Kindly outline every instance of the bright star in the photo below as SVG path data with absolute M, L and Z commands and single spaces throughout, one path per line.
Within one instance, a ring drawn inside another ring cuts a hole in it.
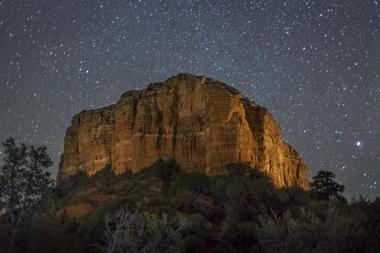
M 362 143 L 361 141 L 357 141 L 356 144 L 357 147 L 359 147 L 363 144 Z

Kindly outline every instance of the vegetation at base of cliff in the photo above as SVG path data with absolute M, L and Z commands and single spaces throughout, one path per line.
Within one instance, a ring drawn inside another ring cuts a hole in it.
M 226 167 L 228 174 L 221 176 L 207 176 L 199 172 L 183 172 L 175 160 L 159 160 L 147 168 L 135 174 L 114 175 L 110 167 L 99 172 L 90 178 L 85 175 L 78 174 L 68 180 L 55 190 L 55 194 L 29 214 L 32 221 L 21 229 L 16 240 L 19 252 L 204 252 L 369 252 L 380 252 L 380 198 L 373 201 L 362 198 L 348 202 L 342 197 L 343 187 L 334 181 L 334 174 L 322 172 L 313 177 L 312 191 L 305 191 L 296 187 L 277 189 L 264 173 L 245 164 L 231 164 Z M 80 218 L 70 218 L 60 211 L 71 204 L 88 203 L 95 206 L 95 210 Z M 0 241 L 5 246 L 8 234 L 7 224 L 1 228 Z M 97 204 L 91 199 L 94 194 L 110 197 L 103 203 Z
M 50 173 L 45 171 L 53 164 L 48 154 L 45 146 L 41 146 L 37 147 L 33 145 L 28 146 L 23 143 L 18 144 L 13 138 L 9 138 L 2 143 L 4 150 L 4 155 L 3 162 L 0 168 L 0 212 L 4 211 L 9 221 L 9 229 L 10 233 L 7 245 L 9 253 L 14 252 L 14 245 L 19 231 L 23 225 L 29 223 L 28 214 L 37 203 L 46 196 L 53 186 L 53 181 L 50 177 Z

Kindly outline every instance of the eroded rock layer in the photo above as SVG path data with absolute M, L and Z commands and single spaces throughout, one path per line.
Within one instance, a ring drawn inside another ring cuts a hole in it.
M 184 170 L 200 170 L 210 175 L 224 173 L 226 164 L 233 162 L 248 162 L 266 172 L 277 186 L 299 186 L 308 189 L 307 167 L 297 152 L 282 140 L 281 130 L 269 111 L 246 98 L 240 92 L 225 84 L 206 77 L 187 74 L 180 74 L 161 83 L 152 84 L 142 91 L 129 91 L 123 94 L 116 104 L 100 109 L 82 112 L 74 116 L 71 125 L 67 130 L 64 142 L 64 152 L 61 158 L 58 179 L 83 171 L 90 176 L 110 164 L 117 175 L 129 170 L 136 172 L 150 165 L 159 158 L 175 158 Z

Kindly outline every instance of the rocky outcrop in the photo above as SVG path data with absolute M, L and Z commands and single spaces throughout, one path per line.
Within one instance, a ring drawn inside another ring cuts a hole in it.
M 207 77 L 180 74 L 161 83 L 152 84 L 142 91 L 129 91 L 123 94 L 116 104 L 100 109 L 81 112 L 75 116 L 66 132 L 64 143 L 64 152 L 61 158 L 58 180 L 82 171 L 92 175 L 109 164 L 117 174 L 130 170 L 136 172 L 150 165 L 159 158 L 175 158 L 184 170 L 200 170 L 210 175 L 224 173 L 226 164 L 233 162 L 247 162 L 265 171 L 273 180 L 277 186 L 299 186 L 308 189 L 307 167 L 297 152 L 282 140 L 281 130 L 270 112 L 242 95 L 239 91 L 227 85 Z

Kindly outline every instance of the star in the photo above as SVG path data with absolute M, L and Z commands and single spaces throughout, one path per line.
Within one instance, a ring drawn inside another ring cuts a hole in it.
M 380 127 L 380 76 L 377 71 L 380 58 L 379 10 L 380 0 L 362 1 L 336 1 L 333 5 L 328 1 L 288 1 L 280 6 L 276 0 L 258 1 L 151 1 L 67 0 L 63 6 L 55 1 L 0 1 L 1 8 L 7 11 L 0 18 L 0 30 L 4 33 L 1 39 L 0 67 L 0 142 L 10 137 L 27 144 L 38 144 L 45 143 L 55 163 L 52 174 L 56 174 L 64 142 L 63 136 L 75 113 L 116 103 L 122 93 L 129 90 L 145 88 L 149 83 L 162 81 L 181 72 L 207 76 L 233 86 L 254 101 L 269 109 L 283 130 L 283 138 L 299 152 L 308 165 L 310 178 L 318 171 L 327 167 L 337 174 L 337 179 L 346 185 L 347 197 L 355 197 L 361 194 L 380 196 L 380 187 L 367 191 L 374 180 L 380 182 L 380 172 L 377 168 L 380 157 L 380 131 L 374 131 Z M 356 178 L 358 170 L 372 176 Z

